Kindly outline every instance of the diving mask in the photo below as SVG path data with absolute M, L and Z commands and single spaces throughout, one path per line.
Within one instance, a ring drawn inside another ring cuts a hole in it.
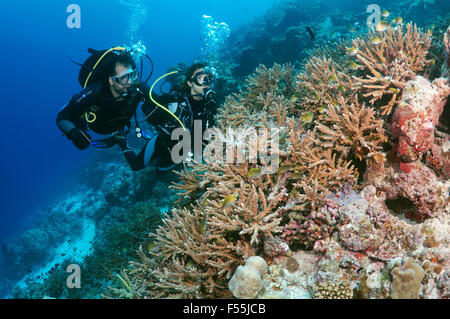
M 116 82 L 121 85 L 133 85 L 138 83 L 139 77 L 139 72 L 136 70 L 129 70 L 127 71 L 122 73 L 118 75 L 113 77 Z
M 198 86 L 205 86 L 209 87 L 213 86 L 215 81 L 217 77 L 217 73 L 215 69 L 210 67 L 206 67 L 202 72 L 199 72 L 194 75 L 191 79 L 192 83 L 193 82 Z

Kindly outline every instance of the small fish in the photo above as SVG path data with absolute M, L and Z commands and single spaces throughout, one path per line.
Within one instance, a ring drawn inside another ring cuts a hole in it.
M 288 171 L 293 168 L 293 165 L 291 164 L 283 164 L 279 167 L 278 172 L 280 174 L 282 174 Z
M 222 202 L 221 208 L 224 209 L 230 207 L 235 201 L 237 196 L 234 194 L 232 194 L 225 198 Z
M 207 204 L 207 198 L 205 198 L 202 203 L 203 206 L 206 206 Z
M 347 48 L 346 53 L 347 55 L 351 56 L 355 56 L 358 52 L 358 50 L 354 47 L 350 47 L 352 48 Z
M 358 66 L 359 68 L 358 64 L 353 61 L 347 61 L 347 68 L 352 71 L 354 71 L 358 70 Z
M 390 88 L 387 90 L 394 94 L 394 93 L 398 93 L 401 91 L 397 88 Z
M 261 169 L 259 168 L 251 168 L 247 173 L 247 177 L 253 178 L 251 177 L 257 177 L 261 175 Z
M 204 216 L 201 222 L 200 227 L 200 234 L 202 234 L 206 231 L 207 221 L 207 215 L 208 214 L 204 213 Z
M 186 267 L 190 268 L 195 266 L 195 263 L 192 258 L 189 258 L 187 262 L 186 263 Z
M 352 26 L 351 25 L 348 29 L 349 32 L 354 33 L 356 32 L 356 29 Z
M 401 16 L 400 16 L 396 17 L 396 18 L 392 20 L 392 23 L 397 24 L 397 25 L 402 24 L 403 20 Z
M 294 172 L 290 174 L 289 178 L 292 179 L 298 179 L 302 177 L 303 175 L 303 174 L 296 172 Z
M 387 10 L 383 10 L 381 13 L 381 15 L 383 18 L 387 18 L 390 14 L 391 13 Z
M 430 60 L 425 64 L 426 67 L 430 67 L 434 66 L 435 62 L 435 59 L 434 58 Z
M 306 28 L 306 31 L 310 34 L 311 40 L 314 40 L 315 39 L 315 35 L 312 30 L 308 25 Z
M 301 115 L 301 120 L 306 123 L 310 123 L 312 122 L 314 117 L 314 113 L 312 112 L 306 112 Z
M 298 100 L 298 96 L 297 95 L 293 95 L 290 100 L 290 101 L 294 103 Z
M 149 252 L 154 248 L 156 247 L 156 242 L 153 242 L 147 245 L 149 246 L 147 248 Z
M 337 81 L 337 78 L 335 74 L 331 74 L 328 78 L 327 80 L 328 82 L 329 83 Z
M 389 28 L 389 24 L 385 21 L 380 21 L 376 26 L 376 31 L 381 32 L 385 31 Z
M 323 114 L 323 112 L 324 114 L 327 108 L 326 106 L 320 106 L 318 109 L 319 113 Z
M 376 45 L 380 44 L 382 41 L 380 37 L 376 36 L 374 36 L 370 41 L 371 44 Z
M 61 253 L 61 255 L 63 258 L 66 254 L 67 253 Z
M 347 90 L 343 87 L 345 86 L 339 85 L 337 88 L 338 91 L 342 93 L 345 93 L 346 91 Z

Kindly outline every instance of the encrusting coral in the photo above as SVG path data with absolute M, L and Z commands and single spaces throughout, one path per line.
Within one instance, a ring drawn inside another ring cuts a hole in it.
M 131 262 L 131 268 L 125 271 L 128 277 L 127 288 L 136 297 L 180 297 L 191 298 L 230 297 L 229 280 L 239 267 L 251 256 L 262 256 L 269 265 L 290 257 L 291 251 L 309 250 L 320 256 L 313 274 L 317 282 L 309 287 L 317 298 L 332 297 L 386 298 L 400 296 L 398 287 L 408 285 L 409 297 L 441 297 L 447 294 L 448 253 L 430 239 L 425 242 L 424 235 L 398 215 L 403 215 L 417 223 L 433 223 L 437 229 L 444 229 L 450 208 L 448 202 L 448 134 L 438 131 L 437 124 L 449 93 L 447 71 L 443 68 L 442 77 L 431 82 L 423 76 L 429 62 L 427 54 L 431 41 L 430 33 L 409 24 L 355 39 L 343 58 L 342 46 L 321 56 L 318 49 L 296 76 L 291 65 L 276 65 L 271 69 L 260 66 L 239 93 L 228 97 L 217 117 L 218 131 L 208 145 L 221 151 L 215 154 L 220 161 L 190 162 L 180 174 L 180 182 L 172 186 L 180 193 L 178 204 L 153 236 L 156 246 L 140 250 L 141 262 Z M 425 276 L 431 287 L 421 290 L 421 274 L 416 271 L 415 279 L 409 280 L 407 266 L 427 261 L 435 263 L 438 274 Z M 278 169 L 269 173 L 271 162 L 256 151 L 271 144 L 268 154 L 279 158 Z M 259 128 L 277 132 L 279 138 L 257 136 L 249 142 L 244 138 Z M 248 146 L 243 152 L 231 152 L 223 161 L 225 143 L 228 149 Z M 288 262 L 291 273 L 299 272 L 298 263 Z M 225 132 L 228 128 L 238 133 L 233 139 Z M 450 48 L 447 35 L 444 40 L 448 52 Z M 394 268 L 406 258 L 403 268 Z M 442 236 L 437 241 L 447 241 L 448 237 Z

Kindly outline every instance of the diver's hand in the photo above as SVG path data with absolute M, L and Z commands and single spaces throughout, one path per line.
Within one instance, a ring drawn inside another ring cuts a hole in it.
M 78 149 L 83 150 L 89 147 L 90 146 L 92 137 L 86 132 L 84 132 L 76 127 L 69 132 L 68 137 Z
M 118 132 L 114 134 L 113 134 L 112 138 L 113 138 L 115 143 L 123 150 L 127 148 L 128 146 L 126 138 L 127 137 Z

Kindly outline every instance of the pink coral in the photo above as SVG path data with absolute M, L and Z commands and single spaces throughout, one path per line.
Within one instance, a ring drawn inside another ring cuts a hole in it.
M 265 241 L 264 246 L 264 251 L 266 256 L 271 257 L 282 256 L 286 256 L 289 251 L 289 247 L 288 244 L 278 237 L 270 237 Z
M 420 162 L 414 162 L 408 164 L 410 171 L 408 172 L 399 171 L 396 164 L 388 162 L 384 172 L 384 179 L 378 182 L 373 184 L 379 190 L 384 191 L 388 200 L 395 200 L 401 198 L 407 199 L 413 204 L 415 209 L 407 212 L 406 217 L 417 221 L 421 221 L 431 217 L 435 217 L 444 206 L 446 194 L 445 186 L 429 168 Z
M 436 79 L 433 83 L 418 75 L 414 80 L 408 82 L 405 89 L 401 100 L 393 115 L 392 124 L 393 133 L 398 137 L 398 142 L 396 150 L 403 163 L 408 163 L 419 160 L 423 154 L 429 150 L 434 144 L 434 128 L 438 123 L 439 117 L 442 113 L 447 97 L 450 93 L 450 89 L 447 80 L 443 78 Z M 408 166 L 403 165 L 402 170 L 405 171 L 409 170 Z

